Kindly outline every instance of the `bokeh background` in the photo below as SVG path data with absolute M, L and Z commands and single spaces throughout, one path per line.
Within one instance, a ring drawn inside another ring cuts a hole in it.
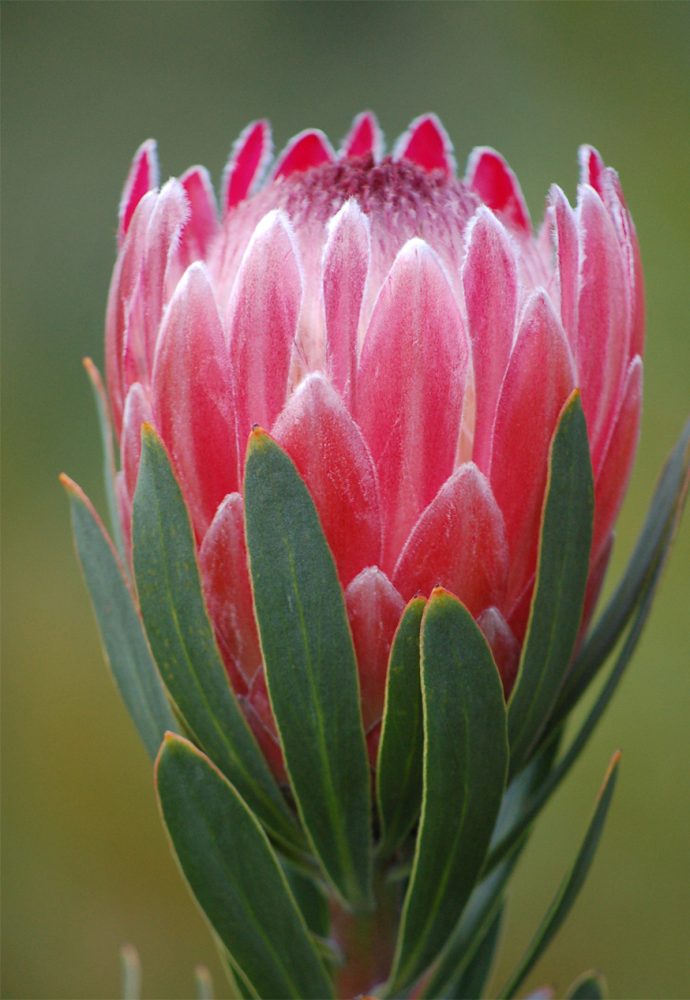
M 128 940 L 141 951 L 146 998 L 191 996 L 195 963 L 207 962 L 222 987 L 212 944 L 170 857 L 154 804 L 149 766 L 106 672 L 88 599 L 73 555 L 66 503 L 55 477 L 66 469 L 102 504 L 98 434 L 90 392 L 79 361 L 85 353 L 102 362 L 102 320 L 114 248 L 117 201 L 132 152 L 149 134 L 158 137 L 164 177 L 202 161 L 219 181 L 229 146 L 249 119 L 270 116 L 278 147 L 304 126 L 321 126 L 338 142 L 359 109 L 374 107 L 390 140 L 422 111 L 438 111 L 455 142 L 460 165 L 475 144 L 500 148 L 517 171 L 535 219 L 540 217 L 549 183 L 556 180 L 575 197 L 578 143 L 591 141 L 619 171 L 638 226 L 649 289 L 646 403 L 639 460 L 621 523 L 612 576 L 619 572 L 638 528 L 659 467 L 680 429 L 690 401 L 689 279 L 690 123 L 689 74 L 690 4 L 404 3 L 9 2 L 3 4 L 4 521 L 3 844 L 2 995 L 14 998 L 91 998 L 119 996 L 118 948 Z M 566 926 L 530 980 L 562 988 L 589 966 L 606 970 L 613 998 L 678 998 L 690 995 L 687 936 L 690 919 L 688 758 L 690 530 L 684 525 L 657 606 L 628 678 L 575 773 L 547 810 L 515 879 L 499 974 L 506 974 L 524 947 L 576 848 L 608 757 L 617 746 L 625 751 L 616 801 L 590 880 Z

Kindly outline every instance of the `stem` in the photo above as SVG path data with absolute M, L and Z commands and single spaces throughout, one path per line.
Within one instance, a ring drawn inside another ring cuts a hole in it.
M 388 884 L 380 873 L 374 883 L 375 908 L 372 912 L 353 914 L 331 900 L 331 932 L 343 956 L 343 963 L 336 973 L 336 996 L 341 1000 L 350 1000 L 367 995 L 373 988 L 386 980 L 391 968 L 400 913 L 399 901 L 400 891 L 399 884 Z

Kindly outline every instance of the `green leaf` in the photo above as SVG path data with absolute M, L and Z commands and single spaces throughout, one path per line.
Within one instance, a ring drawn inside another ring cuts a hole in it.
M 606 993 L 606 983 L 604 977 L 598 972 L 590 971 L 583 974 L 570 986 L 566 995 L 568 1000 L 604 1000 Z
M 425 984 L 423 995 L 428 1000 L 456 999 L 460 986 L 470 974 L 470 968 L 478 957 L 479 950 L 503 904 L 504 890 L 518 860 L 520 851 L 515 849 L 500 865 L 496 865 L 474 889 L 460 919 L 434 967 L 432 975 Z M 492 837 L 492 842 L 500 840 L 515 821 L 515 816 L 520 814 L 536 789 L 540 787 L 551 769 L 557 746 L 555 741 L 547 746 L 519 773 L 505 792 Z M 522 847 L 525 841 L 524 836 L 518 846 Z
M 207 967 L 203 965 L 198 965 L 195 969 L 195 988 L 196 1000 L 214 1000 L 214 994 L 212 977 Z
M 78 486 L 65 475 L 60 479 L 68 494 L 76 548 L 98 623 L 106 657 L 119 692 L 151 758 L 155 759 L 161 741 L 166 730 L 176 731 L 178 727 L 146 640 L 142 624 L 120 562 L 100 520 L 89 500 Z
M 178 862 L 204 914 L 257 996 L 268 998 L 320 998 L 332 996 L 332 985 L 311 941 L 308 930 L 265 832 L 242 798 L 210 760 L 186 740 L 169 734 L 162 745 L 156 768 L 156 781 L 161 810 Z
M 613 756 L 603 782 L 592 818 L 574 864 L 559 889 L 517 969 L 499 995 L 500 1000 L 510 1000 L 515 994 L 560 928 L 576 899 L 584 883 L 594 857 L 605 822 L 615 786 L 620 756 L 618 752 Z
M 140 1000 L 141 994 L 141 966 L 139 956 L 136 948 L 132 945 L 128 944 L 121 947 L 120 952 L 120 957 L 122 977 L 122 994 L 123 1000 Z
M 438 588 L 432 594 L 423 618 L 421 672 L 424 724 L 423 804 L 412 873 L 404 905 L 388 995 L 396 994 L 414 982 L 445 946 L 474 887 L 487 850 L 504 789 L 508 757 L 505 706 L 500 678 L 487 643 L 467 609 L 452 595 Z
M 423 726 L 420 680 L 420 632 L 422 617 L 426 603 L 423 598 L 415 598 L 408 605 L 401 619 L 392 644 L 387 676 L 385 701 L 377 763 L 377 795 L 382 834 L 377 850 L 379 858 L 385 859 L 394 853 L 404 840 L 419 815 L 422 789 Z
M 528 758 L 557 700 L 578 634 L 587 579 L 593 520 L 593 485 L 587 431 L 577 389 L 563 408 L 551 445 L 548 477 L 542 519 L 536 580 L 527 630 L 516 681 L 508 707 L 508 728 L 511 753 L 511 770 L 514 774 Z
M 648 580 L 632 625 L 614 665 L 605 684 L 580 729 L 564 755 L 537 789 L 534 795 L 509 831 L 492 847 L 484 867 L 486 873 L 512 852 L 526 835 L 535 819 L 572 767 L 584 749 L 615 692 L 632 657 L 651 609 L 662 568 L 659 563 L 653 577 Z
M 283 870 L 294 897 L 298 904 L 310 931 L 315 935 L 321 938 L 327 938 L 330 932 L 330 913 L 327 896 L 321 887 L 301 869 L 287 861 L 282 860 Z
M 101 434 L 103 454 L 103 475 L 109 519 L 112 535 L 118 552 L 121 558 L 125 560 L 125 550 L 118 506 L 115 490 L 115 478 L 116 470 L 112 428 L 107 397 L 100 373 L 91 359 L 87 357 L 83 361 L 84 367 L 91 384 L 97 410 Z
M 558 704 L 552 725 L 558 725 L 568 714 L 581 697 L 613 649 L 635 610 L 646 582 L 654 572 L 657 564 L 665 559 L 681 515 L 690 479 L 690 420 L 665 465 L 655 490 L 645 522 L 627 567 L 611 599 L 588 636 L 571 670 Z
M 335 567 L 312 500 L 292 461 L 266 433 L 257 428 L 250 437 L 245 468 L 245 508 L 247 543 L 256 612 L 271 704 L 282 744 L 287 770 L 304 827 L 329 879 L 346 902 L 356 909 L 370 906 L 372 873 L 370 776 L 362 724 L 357 667 L 342 594 Z
M 480 941 L 473 957 L 463 972 L 456 980 L 449 983 L 448 990 L 442 994 L 450 1000 L 475 1000 L 482 995 L 484 988 L 489 977 L 496 952 L 501 929 L 503 913 L 503 907 L 499 907 L 483 937 Z M 442 996 L 437 994 L 437 1000 L 442 1000 Z
M 133 554 L 136 582 L 144 621 L 151 648 L 168 691 L 193 736 L 233 784 L 272 834 L 288 844 L 302 846 L 301 837 L 278 787 L 238 705 L 219 654 L 201 592 L 195 546 L 186 507 L 163 446 L 153 429 L 145 424 L 142 435 L 142 453 L 133 511 Z

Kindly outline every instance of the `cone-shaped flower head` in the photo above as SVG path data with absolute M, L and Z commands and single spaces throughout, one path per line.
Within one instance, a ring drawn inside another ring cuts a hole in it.
M 374 115 L 360 115 L 337 154 L 320 131 L 305 131 L 291 141 L 265 177 L 272 150 L 268 124 L 252 123 L 235 143 L 223 180 L 220 219 L 207 172 L 198 166 L 158 189 L 155 145 L 147 141 L 135 156 L 121 203 L 118 256 L 107 309 L 106 355 L 109 398 L 121 452 L 118 492 L 126 535 L 137 474 L 142 420 L 154 423 L 167 448 L 186 499 L 197 541 L 207 603 L 232 682 L 270 759 L 279 762 L 252 605 L 243 524 L 242 473 L 247 438 L 254 423 L 267 429 L 291 457 L 312 495 L 343 586 L 359 667 L 364 719 L 373 746 L 381 716 L 389 645 L 406 601 L 439 585 L 457 595 L 476 618 L 496 656 L 507 693 L 513 681 L 533 587 L 549 445 L 561 408 L 575 386 L 581 390 L 593 463 L 596 508 L 588 607 L 593 606 L 635 450 L 640 415 L 643 335 L 643 288 L 636 237 L 616 174 L 591 147 L 581 150 L 581 181 L 574 209 L 557 186 L 550 190 L 544 222 L 535 235 L 517 178 L 501 156 L 487 147 L 472 152 L 464 180 L 458 179 L 449 138 L 433 114 L 415 120 L 387 157 Z

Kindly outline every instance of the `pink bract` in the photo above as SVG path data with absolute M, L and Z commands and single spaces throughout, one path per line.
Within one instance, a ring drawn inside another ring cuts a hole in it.
M 589 146 L 581 149 L 581 176 L 575 208 L 557 186 L 549 192 L 544 221 L 535 235 L 517 178 L 499 153 L 484 147 L 470 154 L 466 177 L 458 180 L 449 137 L 433 114 L 417 118 L 386 157 L 377 120 L 366 112 L 357 117 L 338 153 L 317 129 L 296 135 L 270 169 L 272 142 L 267 122 L 249 124 L 234 146 L 223 179 L 220 219 L 207 172 L 198 166 L 159 189 L 155 143 L 147 141 L 135 155 L 120 206 L 119 251 L 109 297 L 106 327 L 107 384 L 113 421 L 122 454 L 118 490 L 127 538 L 144 419 L 154 424 L 167 447 L 186 500 L 195 533 L 207 602 L 228 675 L 275 770 L 281 766 L 253 616 L 243 525 L 242 472 L 247 437 L 254 423 L 268 429 L 294 461 L 316 504 L 344 591 L 359 666 L 364 718 L 371 748 L 376 746 L 390 645 L 405 602 L 441 584 L 469 607 L 494 651 L 507 695 L 514 680 L 533 584 L 549 444 L 561 408 L 574 387 L 581 389 L 594 467 L 596 510 L 587 613 L 592 613 L 636 447 L 641 406 L 644 299 L 638 245 L 616 173 Z

